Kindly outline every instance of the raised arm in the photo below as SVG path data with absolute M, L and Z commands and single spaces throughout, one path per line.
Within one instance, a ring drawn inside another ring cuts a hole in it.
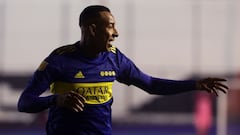
M 139 69 L 136 66 L 132 61 L 122 54 L 120 53 L 119 57 L 120 56 L 121 56 L 119 62 L 120 62 L 119 66 L 120 72 L 119 71 L 118 81 L 124 83 L 128 85 L 134 85 L 138 87 L 151 94 L 164 95 L 176 94 L 185 92 L 193 90 L 204 90 L 208 92 L 217 94 L 220 91 L 226 93 L 228 88 L 227 86 L 222 83 L 227 80 L 220 78 L 206 78 L 198 80 L 175 80 L 165 79 L 154 77 L 152 77 L 144 73 Z

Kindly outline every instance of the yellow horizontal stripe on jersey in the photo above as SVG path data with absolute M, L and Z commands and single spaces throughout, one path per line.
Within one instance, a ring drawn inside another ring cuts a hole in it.
M 106 82 L 88 83 L 75 83 L 59 82 L 55 82 L 51 84 L 50 91 L 55 94 L 60 94 L 68 92 L 73 90 L 84 96 L 86 100 L 85 103 L 90 104 L 100 104 L 104 103 L 108 101 L 112 98 L 112 88 L 113 82 Z

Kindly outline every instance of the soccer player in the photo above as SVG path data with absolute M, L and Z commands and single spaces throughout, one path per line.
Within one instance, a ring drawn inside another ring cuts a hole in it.
M 80 15 L 79 24 L 82 33 L 81 40 L 73 44 L 67 45 L 56 49 L 43 61 L 35 72 L 32 78 L 22 93 L 18 102 L 18 108 L 19 112 L 36 113 L 49 109 L 49 115 L 46 127 L 47 135 L 111 135 L 111 106 L 113 101 L 112 92 L 112 84 L 116 80 L 127 85 L 133 85 L 151 94 L 164 95 L 175 94 L 195 90 L 203 90 L 207 92 L 218 94 L 218 91 L 226 92 L 228 88 L 223 83 L 224 79 L 220 78 L 209 78 L 198 80 L 169 80 L 150 76 L 144 73 L 127 57 L 117 48 L 111 44 L 118 35 L 115 25 L 115 19 L 107 7 L 99 5 L 93 5 L 85 8 Z M 48 96 L 39 96 L 48 89 L 53 93 Z

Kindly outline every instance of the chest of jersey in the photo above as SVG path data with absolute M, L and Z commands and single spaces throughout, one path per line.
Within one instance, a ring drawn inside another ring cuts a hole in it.
M 92 63 L 88 63 L 80 61 L 68 61 L 61 67 L 63 67 L 58 80 L 51 85 L 51 92 L 56 94 L 57 93 L 61 93 L 68 92 L 72 90 L 77 92 L 84 96 L 87 104 L 100 104 L 104 103 L 108 101 L 112 98 L 112 86 L 115 79 L 116 81 L 116 72 L 114 67 L 111 63 L 107 61 L 103 63 L 98 64 Z
M 71 82 L 113 82 L 116 78 L 116 71 L 115 71 L 113 66 L 109 63 L 108 62 L 96 65 L 97 64 L 88 64 L 84 63 L 80 62 L 82 63 L 76 64 L 76 63 L 72 65 L 68 65 L 63 68 L 63 70 L 61 74 L 62 81 Z

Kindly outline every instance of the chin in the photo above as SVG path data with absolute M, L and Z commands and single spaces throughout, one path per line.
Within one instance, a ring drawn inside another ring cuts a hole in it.
M 109 45 L 106 45 L 106 51 L 108 52 L 112 51 L 111 50 L 112 45 L 111 44 L 107 44 Z
M 107 52 L 111 52 L 111 48 L 107 48 L 106 51 Z
M 100 52 L 107 52 L 111 51 L 111 48 L 103 48 L 103 50 L 102 48 Z

